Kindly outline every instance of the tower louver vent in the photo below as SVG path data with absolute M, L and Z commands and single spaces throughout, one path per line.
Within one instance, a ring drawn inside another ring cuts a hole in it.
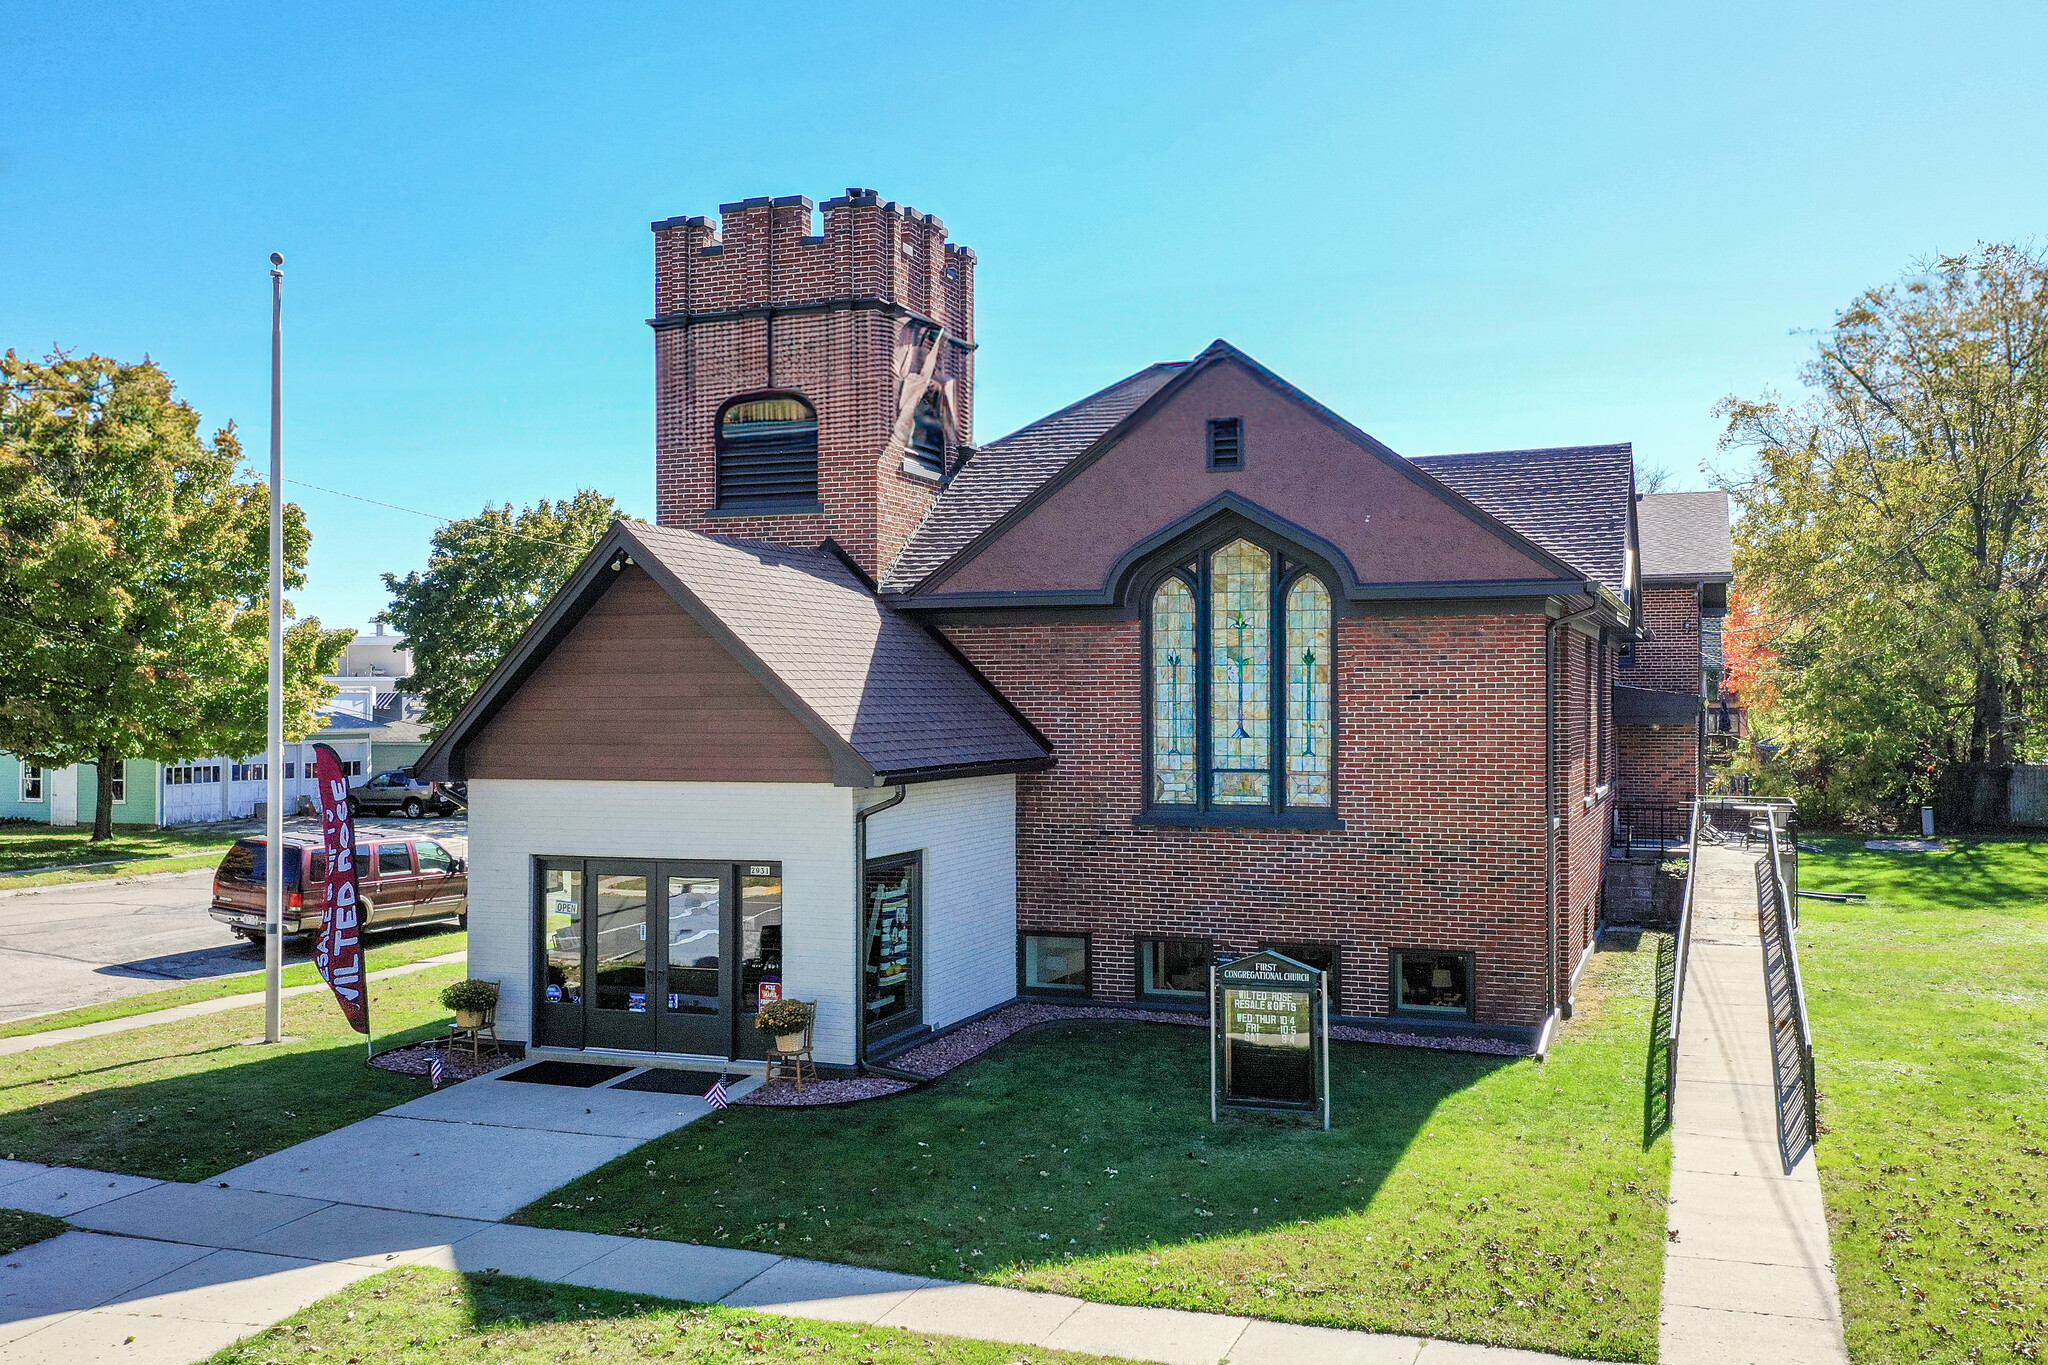
M 1212 419 L 1208 424 L 1208 467 L 1212 470 L 1236 470 L 1242 467 L 1242 445 L 1241 420 L 1237 418 Z
M 814 409 L 802 399 L 788 394 L 742 400 L 727 407 L 721 418 L 718 441 L 718 503 L 721 508 L 816 502 L 818 495 L 818 426 Z

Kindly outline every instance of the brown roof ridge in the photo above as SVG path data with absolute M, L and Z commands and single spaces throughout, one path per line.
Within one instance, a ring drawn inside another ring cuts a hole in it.
M 1001 446 L 1060 418 L 1071 414 L 1157 371 L 1184 368 L 1196 362 L 1191 360 L 1153 362 L 1024 425 L 992 441 L 976 447 L 976 451 L 986 451 Z

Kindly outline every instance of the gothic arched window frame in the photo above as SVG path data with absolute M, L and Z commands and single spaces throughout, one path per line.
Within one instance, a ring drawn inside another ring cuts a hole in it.
M 1231 525 L 1165 556 L 1152 572 L 1139 576 L 1136 604 L 1142 624 L 1144 795 L 1142 823 L 1340 827 L 1335 804 L 1336 598 L 1330 569 L 1280 539 L 1243 525 Z M 1224 704 L 1237 715 L 1231 738 L 1245 734 L 1247 713 L 1255 715 L 1254 746 L 1263 737 L 1263 766 L 1218 770 L 1218 716 L 1214 704 L 1219 676 L 1241 689 L 1250 665 L 1231 658 L 1218 673 L 1220 646 L 1215 626 L 1217 554 L 1241 541 L 1265 554 L 1264 666 L 1257 706 Z M 1305 664 L 1288 657 L 1290 602 L 1305 616 L 1319 612 L 1323 657 Z M 1234 797 L 1222 794 L 1218 771 L 1257 776 L 1264 790 L 1254 801 L 1241 784 Z M 1184 649 L 1193 642 L 1186 681 L 1168 680 L 1166 649 Z M 1320 768 L 1293 769 L 1293 738 L 1310 748 L 1321 737 Z M 1167 769 L 1170 753 L 1154 741 L 1177 720 L 1177 742 L 1192 749 Z M 1162 593 L 1174 596 L 1175 609 L 1161 616 Z M 1291 698 L 1290 681 L 1299 678 L 1303 685 Z

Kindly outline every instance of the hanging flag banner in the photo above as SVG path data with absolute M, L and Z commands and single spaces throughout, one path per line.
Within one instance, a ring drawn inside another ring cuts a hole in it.
M 353 823 L 348 806 L 349 784 L 338 753 L 326 744 L 314 744 L 314 767 L 321 818 L 326 870 L 323 921 L 314 949 L 317 969 L 333 991 L 351 1028 L 369 1035 L 367 987 L 358 906 Z

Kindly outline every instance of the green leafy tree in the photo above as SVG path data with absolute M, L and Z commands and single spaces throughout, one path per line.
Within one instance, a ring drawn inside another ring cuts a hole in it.
M 435 732 L 450 721 L 501 660 L 533 619 L 620 515 L 613 499 L 586 488 L 565 501 L 542 501 L 514 512 L 510 504 L 486 507 L 478 516 L 449 522 L 435 532 L 426 572 L 382 575 L 392 601 L 382 618 L 406 635 L 415 673 L 400 686 L 424 698 L 424 722 Z
M 215 753 L 242 754 L 261 750 L 267 737 L 269 499 L 264 484 L 237 476 L 240 448 L 231 424 L 204 441 L 198 411 L 174 396 L 172 381 L 158 365 L 55 353 L 39 363 L 8 352 L 0 361 L 0 747 L 54 767 L 91 761 L 100 772 L 93 838 L 111 837 L 113 776 L 128 757 L 168 761 Z M 333 671 L 352 633 L 325 631 L 311 618 L 289 628 L 286 649 L 286 729 L 296 739 L 316 728 L 314 708 L 333 694 L 320 675 Z M 286 582 L 301 587 L 310 537 L 299 507 L 290 506 L 286 517 Z
M 1744 509 L 1737 533 L 1738 571 L 1765 608 L 1747 628 L 1770 659 L 1772 702 L 1758 719 L 1776 743 L 1803 748 L 1809 764 L 1874 797 L 1924 797 L 1941 769 L 1962 762 L 2000 765 L 2041 753 L 2042 735 L 2028 726 L 2048 676 L 2048 372 L 2048 255 L 2006 244 L 1920 266 L 1897 283 L 1867 290 L 1842 312 L 1804 373 L 1805 402 L 1727 399 L 1724 448 L 1754 452 L 1751 475 L 1729 485 Z

